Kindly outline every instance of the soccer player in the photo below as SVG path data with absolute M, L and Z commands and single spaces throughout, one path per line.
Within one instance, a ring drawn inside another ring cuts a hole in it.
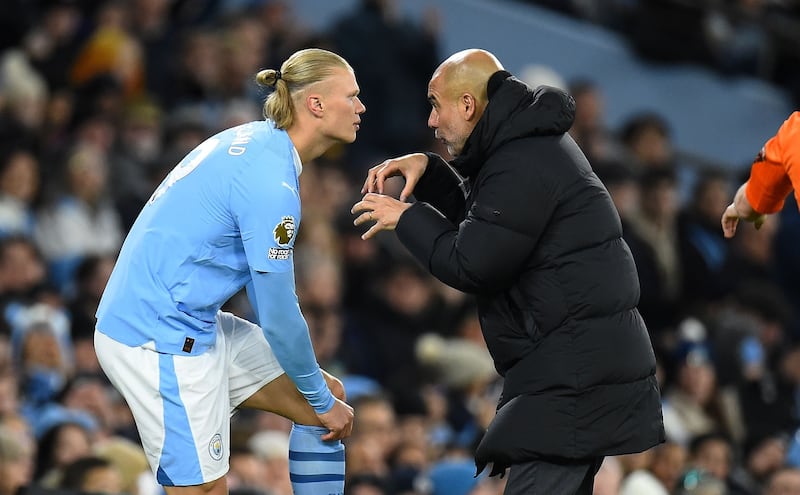
M 101 366 L 131 407 L 151 467 L 168 495 L 226 495 L 231 414 L 240 407 L 272 411 L 294 421 L 290 442 L 290 470 L 295 494 L 342 494 L 344 481 L 344 449 L 340 440 L 351 433 L 354 410 L 345 403 L 342 383 L 319 368 L 294 290 L 293 248 L 301 218 L 299 179 L 303 162 L 315 159 L 336 143 L 354 142 L 364 110 L 353 69 L 342 57 L 323 49 L 305 49 L 292 54 L 278 70 L 266 69 L 257 74 L 258 83 L 275 88 L 264 104 L 266 119 L 222 131 L 195 147 L 166 177 L 143 208 L 126 239 L 99 306 L 95 346 Z M 219 309 L 245 285 L 261 327 Z

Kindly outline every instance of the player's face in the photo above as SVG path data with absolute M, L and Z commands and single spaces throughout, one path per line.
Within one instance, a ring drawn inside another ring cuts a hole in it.
M 464 119 L 459 107 L 458 100 L 447 93 L 443 78 L 439 76 L 434 76 L 429 83 L 428 99 L 432 107 L 427 124 L 434 132 L 436 139 L 442 142 L 453 157 L 460 154 L 471 131 L 468 121 Z
M 325 133 L 331 138 L 337 141 L 348 143 L 354 142 L 360 126 L 361 119 L 360 115 L 367 109 L 358 96 L 360 91 L 353 72 L 343 69 L 335 69 L 334 73 L 326 83 L 325 97 L 323 101 L 324 109 L 324 117 L 327 121 L 325 127 Z

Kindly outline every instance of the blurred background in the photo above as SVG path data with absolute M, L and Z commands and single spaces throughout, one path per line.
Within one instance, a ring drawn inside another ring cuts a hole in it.
M 354 66 L 366 111 L 358 140 L 305 165 L 301 180 L 303 219 L 295 255 L 298 294 L 321 365 L 344 380 L 358 420 L 347 446 L 347 493 L 355 495 L 501 495 L 504 479 L 473 478 L 472 451 L 492 416 L 502 383 L 484 346 L 472 299 L 437 282 L 411 259 L 390 233 L 365 243 L 349 212 L 368 168 L 394 155 L 439 148 L 427 126 L 427 83 L 435 67 L 454 51 L 475 47 L 491 50 L 513 74 L 533 86 L 545 84 L 567 89 L 578 102 L 572 133 L 613 197 L 640 272 L 641 308 L 657 352 L 668 442 L 643 454 L 607 458 L 596 480 L 596 495 L 703 494 L 800 495 L 800 253 L 800 215 L 793 199 L 758 231 L 745 224 L 733 240 L 723 240 L 718 220 L 762 145 L 800 103 L 800 2 L 791 0 L 4 0 L 0 15 L 0 495 L 49 491 L 147 495 L 162 494 L 148 469 L 129 410 L 99 369 L 93 348 L 94 312 L 125 234 L 154 188 L 187 151 L 221 129 L 260 118 L 266 93 L 253 82 L 257 70 L 278 67 L 294 50 L 313 46 L 336 50 Z M 241 411 L 233 419 L 229 488 L 238 495 L 288 495 L 288 421 L 270 414 Z M 252 319 L 246 297 L 237 294 L 224 309 Z

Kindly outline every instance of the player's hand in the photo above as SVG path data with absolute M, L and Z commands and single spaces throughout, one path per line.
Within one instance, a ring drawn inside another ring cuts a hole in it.
M 403 212 L 412 206 L 410 203 L 406 203 L 385 195 L 371 193 L 367 193 L 362 200 L 356 203 L 351 209 L 351 213 L 356 214 L 361 213 L 353 222 L 357 226 L 370 221 L 375 222 L 361 237 L 365 240 L 372 237 L 382 230 L 394 230 Z
M 387 178 L 398 176 L 402 176 L 405 180 L 405 184 L 399 196 L 400 201 L 405 201 L 413 192 L 414 188 L 419 180 L 426 170 L 428 162 L 428 157 L 421 153 L 414 153 L 387 160 L 369 169 L 367 177 L 361 190 L 361 194 L 372 193 L 384 194 L 384 183 Z
M 732 202 L 725 210 L 721 219 L 721 223 L 723 232 L 725 238 L 731 238 L 735 235 L 736 229 L 738 225 L 739 219 L 739 215 L 735 208 L 734 204 Z
M 767 215 L 759 214 L 748 216 L 744 216 L 740 215 L 735 206 L 731 203 L 726 209 L 722 217 L 721 222 L 724 235 L 725 238 L 731 238 L 735 235 L 739 220 L 752 221 L 757 231 L 762 226 L 766 219 Z
M 329 433 L 325 434 L 320 438 L 324 441 L 340 440 L 349 436 L 352 431 L 354 416 L 354 411 L 352 407 L 339 399 L 335 399 L 335 404 L 327 413 L 316 414 L 324 426 L 329 429 Z
M 725 238 L 731 238 L 735 235 L 739 220 L 753 222 L 756 229 L 760 229 L 766 219 L 767 215 L 759 213 L 753 209 L 746 197 L 746 190 L 747 184 L 745 183 L 738 189 L 733 201 L 725 210 L 721 219 L 721 224 Z

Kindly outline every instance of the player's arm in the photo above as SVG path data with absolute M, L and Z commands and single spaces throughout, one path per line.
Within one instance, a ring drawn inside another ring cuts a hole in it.
M 277 359 L 288 376 L 292 379 L 299 390 L 318 414 L 325 413 L 333 407 L 335 400 L 325 380 L 315 357 L 306 322 L 301 312 L 295 290 L 294 271 L 268 273 L 251 270 L 252 280 L 248 292 L 262 329 Z
M 745 189 L 746 199 L 750 206 L 757 212 L 763 214 L 774 213 L 782 209 L 786 197 L 792 190 L 800 187 L 800 156 L 800 112 L 796 112 L 785 121 L 774 137 L 769 139 L 751 167 L 751 173 Z
M 231 208 L 240 232 L 251 274 L 252 281 L 247 285 L 247 293 L 260 326 L 272 348 L 277 360 L 318 414 L 331 410 L 334 400 L 316 360 L 305 320 L 301 312 L 295 291 L 293 250 L 300 219 L 300 201 L 293 169 L 286 167 L 284 171 L 279 164 L 286 164 L 286 157 L 264 151 L 259 160 L 272 164 L 268 167 L 258 165 L 242 166 L 231 190 Z
M 737 191 L 733 201 L 725 210 L 722 217 L 722 227 L 726 238 L 735 235 L 738 220 L 743 220 L 755 223 L 757 229 L 764 221 L 765 215 L 777 212 L 783 208 L 785 199 L 793 189 L 800 190 L 800 112 L 795 112 L 784 123 L 774 137 L 768 140 L 752 165 L 749 179 Z

